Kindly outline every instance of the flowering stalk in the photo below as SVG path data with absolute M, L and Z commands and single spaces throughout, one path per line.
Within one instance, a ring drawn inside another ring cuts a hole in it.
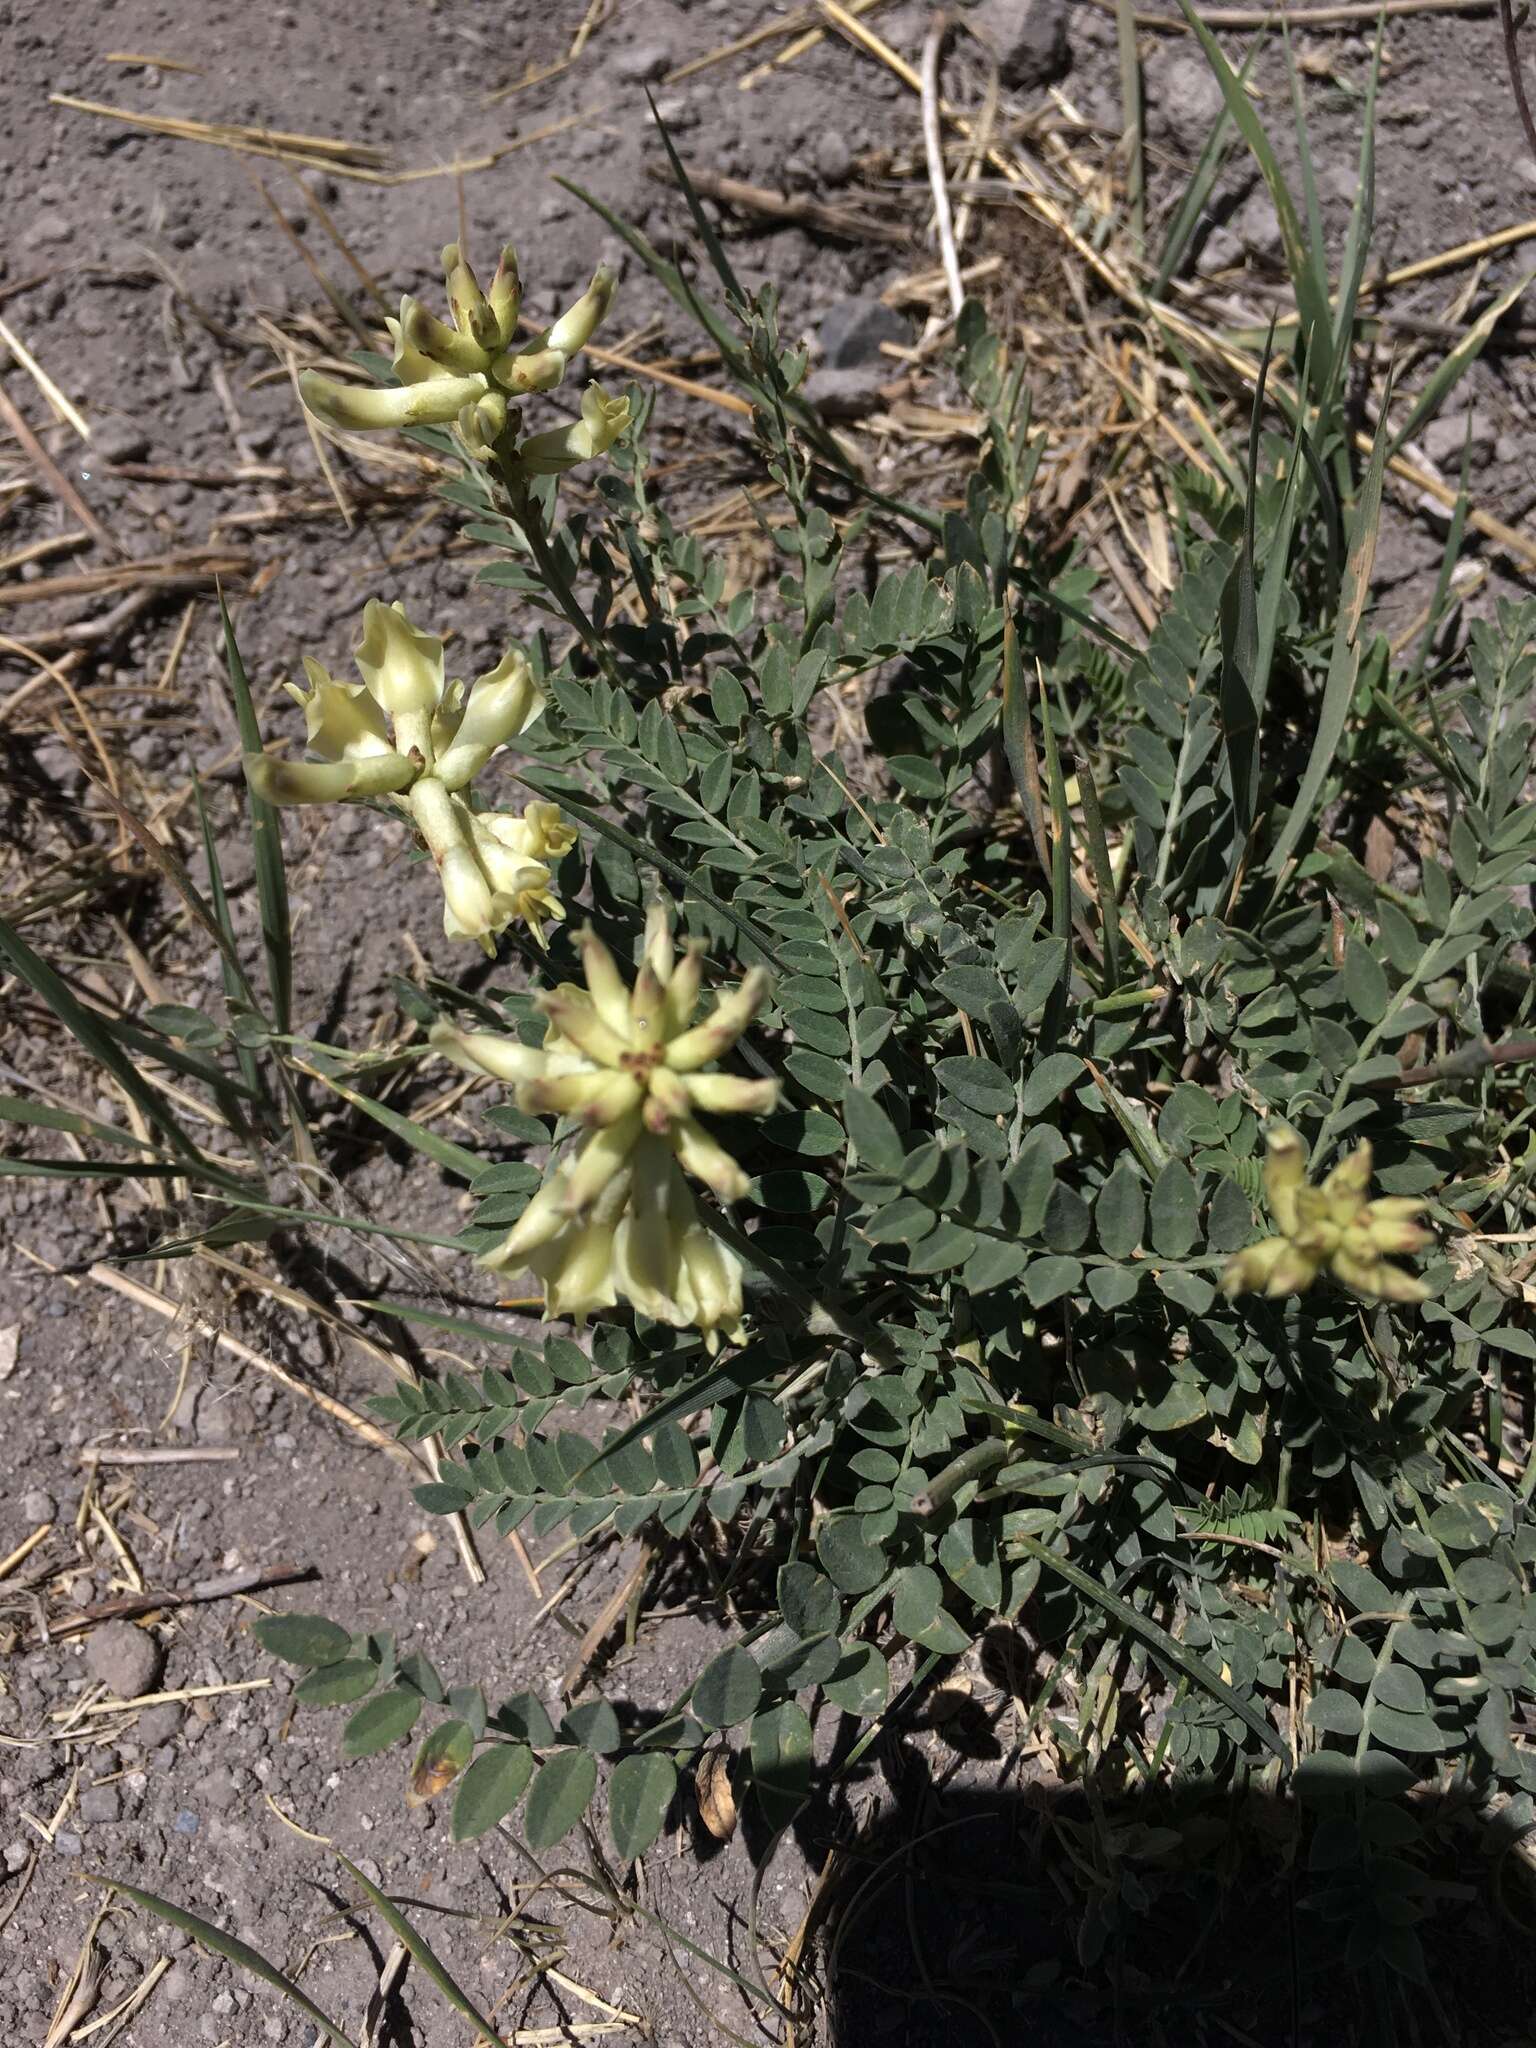
M 607 399 L 595 383 L 584 392 L 578 421 L 521 439 L 521 399 L 559 386 L 573 356 L 585 347 L 611 304 L 616 280 L 608 266 L 600 266 L 583 296 L 545 332 L 514 348 L 522 294 L 515 251 L 505 247 L 488 293 L 483 291 L 456 243 L 442 253 L 452 325 L 442 321 L 412 296 L 402 297 L 398 319 L 387 319 L 398 386 L 380 389 L 343 384 L 310 370 L 300 378 L 301 397 L 310 411 L 331 426 L 356 432 L 426 424 L 450 424 L 471 460 L 493 463 L 510 489 L 539 476 L 556 474 L 606 452 L 630 422 L 629 399 Z
M 724 1204 L 742 1198 L 750 1184 L 744 1170 L 699 1121 L 699 1114 L 768 1114 L 778 1102 L 778 1083 L 701 1071 L 733 1048 L 767 996 L 767 978 L 756 968 L 699 1023 L 694 1021 L 702 980 L 702 947 L 692 942 L 676 954 L 665 914 L 658 905 L 649 916 L 644 954 L 632 987 L 626 984 L 610 952 L 589 928 L 579 934 L 586 987 L 567 985 L 536 999 L 548 1022 L 543 1048 L 439 1023 L 431 1035 L 435 1047 L 465 1069 L 508 1082 L 523 1111 L 568 1116 L 582 1128 L 576 1148 L 554 1167 L 509 1235 L 483 1262 L 495 1270 L 532 1270 L 544 1284 L 546 1312 L 578 1318 L 625 1299 L 656 1321 L 701 1328 L 713 1350 L 722 1331 L 739 1342 L 742 1302 L 740 1261 L 703 1223 L 686 1176 L 697 1178 Z
M 1421 1280 L 1390 1261 L 1388 1255 L 1419 1252 L 1433 1240 L 1414 1220 L 1426 1205 L 1413 1198 L 1367 1198 L 1372 1168 L 1371 1146 L 1364 1140 L 1317 1187 L 1306 1183 L 1306 1154 L 1299 1138 L 1284 1126 L 1269 1131 L 1264 1172 L 1266 1196 L 1278 1232 L 1235 1254 L 1223 1273 L 1222 1288 L 1230 1299 L 1244 1292 L 1260 1292 L 1272 1298 L 1307 1291 L 1324 1270 L 1362 1299 L 1418 1302 L 1430 1292 Z
M 451 938 L 472 938 L 492 954 L 494 936 L 520 917 L 542 945 L 545 923 L 565 916 L 552 885 L 552 865 L 574 844 L 577 836 L 551 803 L 531 803 L 520 817 L 474 811 L 464 793 L 495 751 L 529 725 L 545 707 L 527 660 L 515 649 L 471 685 L 445 681 L 443 641 L 412 626 L 401 607 L 370 600 L 364 611 L 364 637 L 353 654 L 362 684 L 340 683 L 309 657 L 303 658 L 310 689 L 289 688 L 304 711 L 309 749 L 319 760 L 295 762 L 261 753 L 245 756 L 250 786 L 270 802 L 293 805 L 365 798 L 383 799 L 409 817 L 437 866 L 444 893 L 444 929 Z

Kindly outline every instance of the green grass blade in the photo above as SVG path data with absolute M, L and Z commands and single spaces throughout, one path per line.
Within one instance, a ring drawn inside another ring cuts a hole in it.
M 1435 588 L 1431 598 L 1416 657 L 1406 679 L 1408 688 L 1414 688 L 1422 681 L 1436 637 L 1447 615 L 1455 571 L 1460 561 L 1470 502 L 1467 486 L 1470 446 L 1464 446 L 1457 499 L 1448 528 Z
M 1181 10 L 1217 78 L 1231 116 L 1260 169 L 1276 210 L 1288 269 L 1305 333 L 1329 337 L 1331 313 L 1325 278 L 1320 289 L 1308 243 L 1274 149 L 1248 97 L 1208 27 L 1189 0 L 1177 0 Z
M 211 1166 L 163 1097 L 124 1054 L 107 1024 L 78 1000 L 55 970 L 37 955 L 5 920 L 0 918 L 0 957 L 54 1014 L 79 1044 L 106 1069 L 137 1105 L 152 1128 L 160 1132 L 180 1157 L 215 1179 L 227 1179 Z
M 66 1179 L 100 1179 L 104 1180 L 163 1179 L 188 1175 L 186 1164 L 158 1161 L 131 1163 L 49 1158 L 25 1159 L 0 1156 L 0 1177 L 46 1177 Z
M 353 1305 L 361 1309 L 410 1324 L 419 1325 L 504 1346 L 536 1346 L 537 1341 L 520 1332 L 508 1329 L 500 1330 L 480 1322 L 418 1307 L 407 1308 L 381 1299 L 357 1299 Z
M 1357 181 L 1342 258 L 1333 329 L 1331 376 L 1319 402 L 1325 431 L 1335 428 L 1335 411 L 1343 397 L 1354 334 L 1359 292 L 1374 232 L 1376 98 L 1380 74 L 1384 24 L 1379 24 L 1366 91 Z M 1347 424 L 1341 420 L 1337 424 L 1341 433 Z
M 1260 771 L 1257 666 L 1259 646 L 1258 609 L 1255 575 L 1258 474 L 1264 397 L 1270 358 L 1267 343 L 1252 401 L 1247 462 L 1242 542 L 1220 602 L 1221 658 L 1219 702 L 1234 814 L 1230 875 L 1236 875 L 1245 853 L 1256 810 Z
M 1527 273 L 1496 298 L 1434 371 L 1415 400 L 1403 425 L 1392 438 L 1387 453 L 1388 461 L 1397 456 L 1407 441 L 1434 415 L 1482 352 L 1499 321 L 1530 287 L 1536 276 L 1534 271 Z
M 222 868 L 204 798 L 201 777 L 193 775 L 193 787 L 209 880 L 210 909 L 227 943 L 219 961 L 226 1003 L 236 1005 L 244 999 L 243 977 L 234 962 L 238 957 L 238 947 L 230 915 Z M 256 1095 L 263 1093 L 261 1069 L 253 1048 L 237 1041 L 235 1051 L 237 1066 L 249 1090 Z
M 1116 27 L 1122 114 L 1121 151 L 1125 159 L 1127 206 L 1132 237 L 1138 253 L 1144 252 L 1146 224 L 1144 135 L 1143 130 L 1143 89 L 1133 0 L 1116 0 Z
M 450 1171 L 471 1180 L 484 1170 L 485 1162 L 472 1152 L 432 1132 L 425 1127 L 375 1099 L 351 1089 L 326 1074 L 322 1069 L 304 1064 L 302 1070 L 404 1142 Z
M 1307 273 L 1311 296 L 1326 309 L 1330 298 L 1325 236 L 1299 74 L 1295 64 L 1289 34 L 1281 24 L 1305 214 Z M 1323 324 L 1303 318 L 1303 325 L 1307 351 L 1306 380 L 1320 408 L 1324 393 L 1334 385 L 1335 352 L 1331 317 Z M 1292 278 L 1299 306 L 1303 305 L 1303 296 Z
M 291 1029 L 292 996 L 291 924 L 278 810 L 248 790 L 255 874 L 273 1020 L 276 1030 L 286 1032 Z M 220 589 L 219 604 L 228 673 L 234 698 L 242 749 L 254 753 L 262 751 L 262 739 L 247 678 L 224 597 Z
M 296 1984 L 248 1944 L 181 1907 L 119 1879 L 92 1873 L 94 1880 L 129 1899 L 150 1914 L 186 1934 L 210 1953 L 252 1974 L 298 2007 L 339 2048 L 357 2047 Z
M 1297 798 L 1266 867 L 1278 895 L 1287 865 L 1308 826 L 1342 738 L 1357 683 L 1362 655 L 1361 623 L 1368 596 L 1378 533 L 1387 450 L 1385 403 L 1353 519 L 1340 604 L 1314 742 Z
M 80 1137 L 90 1137 L 100 1142 L 135 1150 L 145 1149 L 145 1142 L 133 1134 L 96 1120 L 82 1112 L 57 1107 L 10 1094 L 0 1094 L 0 1122 L 13 1122 L 47 1129 L 66 1131 Z
M 1212 1695 L 1256 1734 L 1289 1771 L 1292 1758 L 1281 1735 L 1255 1708 L 1159 1624 L 1146 1617 L 1103 1584 L 1029 1535 L 1014 1537 L 1014 1543 L 1098 1605 L 1124 1629 L 1138 1635 L 1165 1661 Z
M 1181 266 L 1232 147 L 1231 120 L 1225 101 L 1208 135 L 1168 227 L 1149 296 L 1156 300 L 1165 296 L 1171 280 Z M 1238 76 L 1239 85 L 1244 86 L 1262 39 L 1256 37 Z
M 1118 899 L 1097 790 L 1086 755 L 1078 753 L 1077 775 L 1088 855 L 1101 915 L 1101 933 L 1104 961 L 1104 990 L 1107 995 L 1119 987 L 1121 962 Z
M 674 181 L 683 195 L 697 232 L 708 254 L 712 265 L 726 292 L 738 302 L 745 303 L 747 296 L 731 265 L 716 229 L 704 209 L 701 200 L 675 147 L 669 130 L 659 111 L 654 97 L 647 87 L 646 95 L 651 114 L 662 141 Z
M 449 2005 L 480 2032 L 496 2048 L 509 2048 L 507 2044 L 454 1979 L 424 1937 L 411 1924 L 388 1897 L 368 1880 L 341 1851 L 335 1851 L 337 1858 L 421 1970 L 434 1984 Z

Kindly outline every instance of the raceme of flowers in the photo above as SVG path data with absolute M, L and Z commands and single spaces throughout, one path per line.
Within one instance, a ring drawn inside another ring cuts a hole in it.
M 444 896 L 444 928 L 449 937 L 474 939 L 490 955 L 495 936 L 520 917 L 542 945 L 545 923 L 565 916 L 553 886 L 552 868 L 578 837 L 552 803 L 530 803 L 521 816 L 473 810 L 467 788 L 495 751 L 527 727 L 545 707 L 527 660 L 515 649 L 471 685 L 445 681 L 443 641 L 412 626 L 402 607 L 371 600 L 364 609 L 364 637 L 353 653 L 362 684 L 337 681 L 314 659 L 303 658 L 310 689 L 288 686 L 305 713 L 309 750 L 319 759 L 296 762 L 258 752 L 245 756 L 246 775 L 257 794 L 279 805 L 377 798 L 408 814 L 437 865 Z
M 631 988 L 607 948 L 589 928 L 579 935 L 586 987 L 566 984 L 535 999 L 549 1022 L 541 1049 L 493 1033 L 464 1032 L 442 1022 L 433 1029 L 432 1044 L 462 1067 L 512 1084 L 518 1106 L 528 1113 L 557 1112 L 582 1128 L 575 1148 L 555 1165 L 506 1240 L 481 1262 L 498 1271 L 531 1270 L 543 1284 L 546 1314 L 577 1319 L 625 1300 L 657 1322 L 701 1329 L 712 1352 L 723 1335 L 741 1342 L 742 1270 L 738 1258 L 704 1223 L 687 1181 L 691 1174 L 725 1205 L 747 1194 L 749 1176 L 699 1121 L 699 1113 L 766 1115 L 778 1103 L 778 1082 L 702 1071 L 733 1049 L 767 996 L 767 976 L 756 968 L 701 1021 L 693 1022 L 701 991 L 702 947 L 692 942 L 675 951 L 666 913 L 657 905 L 649 915 L 643 956 Z
M 348 385 L 308 370 L 299 382 L 307 409 L 328 424 L 348 431 L 450 423 L 472 460 L 496 460 L 508 482 L 559 473 L 607 451 L 630 422 L 629 400 L 606 398 L 594 382 L 583 395 L 578 420 L 519 440 L 522 398 L 560 386 L 572 356 L 585 346 L 610 306 L 617 281 L 608 266 L 598 267 L 586 292 L 553 326 L 514 349 L 522 292 L 515 251 L 505 247 L 488 293 L 483 291 L 456 243 L 442 253 L 452 325 L 446 324 L 410 295 L 402 298 L 399 318 L 386 321 L 393 345 L 392 365 L 400 384 L 390 389 Z
M 1222 1285 L 1228 1297 L 1255 1291 L 1274 1298 L 1308 1290 L 1323 1271 L 1364 1299 L 1416 1302 L 1428 1297 L 1429 1290 L 1417 1276 L 1392 1263 L 1389 1255 L 1418 1253 L 1433 1240 L 1415 1220 L 1426 1205 L 1415 1198 L 1367 1198 L 1372 1170 L 1372 1148 L 1364 1140 L 1315 1187 L 1306 1181 L 1306 1155 L 1300 1139 L 1286 1127 L 1269 1131 L 1264 1172 L 1265 1193 L 1277 1233 L 1235 1254 L 1225 1269 Z

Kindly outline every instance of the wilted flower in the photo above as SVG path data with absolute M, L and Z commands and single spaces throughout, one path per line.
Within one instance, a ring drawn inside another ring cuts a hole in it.
M 744 1196 L 750 1181 L 740 1166 L 699 1123 L 697 1112 L 767 1114 L 778 1101 L 778 1083 L 699 1071 L 733 1048 L 767 995 L 766 976 L 757 968 L 701 1022 L 693 1023 L 701 987 L 701 947 L 693 943 L 676 955 L 664 913 L 657 907 L 649 919 L 645 952 L 631 989 L 607 949 L 589 928 L 580 935 L 586 988 L 564 986 L 537 999 L 549 1025 L 539 1050 L 502 1036 L 437 1025 L 432 1042 L 462 1067 L 511 1083 L 520 1108 L 572 1117 L 584 1128 L 573 1154 L 556 1165 L 504 1242 L 484 1263 L 501 1270 L 532 1269 L 544 1283 L 547 1312 L 577 1316 L 625 1299 L 655 1320 L 702 1329 L 712 1348 L 722 1330 L 735 1334 L 741 1315 L 741 1265 L 702 1221 L 684 1174 L 696 1176 L 724 1204 Z
M 1419 1252 L 1432 1241 L 1415 1220 L 1426 1204 L 1413 1198 L 1366 1198 L 1372 1171 L 1372 1147 L 1364 1140 L 1317 1187 L 1306 1183 L 1304 1148 L 1296 1134 L 1282 1126 L 1269 1131 L 1264 1172 L 1266 1198 L 1278 1233 L 1235 1254 L 1225 1269 L 1221 1286 L 1229 1297 L 1256 1291 L 1274 1297 L 1306 1291 L 1324 1270 L 1363 1299 L 1413 1302 L 1425 1299 L 1429 1291 L 1420 1279 L 1391 1263 L 1389 1255 Z
M 308 656 L 304 662 L 310 689 L 289 688 L 305 714 L 308 745 L 319 761 L 292 762 L 258 752 L 245 756 L 246 774 L 257 794 L 276 804 L 302 804 L 379 796 L 408 813 L 438 866 L 445 897 L 444 929 L 450 937 L 472 937 L 490 952 L 494 935 L 520 916 L 542 944 L 544 924 L 565 914 L 552 890 L 550 864 L 575 844 L 575 829 L 561 822 L 555 805 L 536 802 L 522 817 L 474 811 L 462 793 L 495 751 L 537 718 L 545 705 L 526 659 L 514 649 L 470 686 L 445 680 L 443 642 L 411 625 L 401 606 L 370 601 L 364 610 L 364 637 L 353 654 L 362 684 L 340 683 Z
M 385 321 L 393 344 L 392 366 L 400 383 L 391 389 L 348 385 L 309 370 L 300 379 L 301 396 L 311 412 L 335 428 L 359 431 L 424 424 L 453 424 L 474 459 L 504 456 L 511 471 L 527 476 L 553 473 L 606 451 L 629 421 L 629 402 L 587 395 L 580 422 L 523 445 L 544 444 L 527 467 L 515 442 L 521 422 L 516 400 L 553 389 L 563 381 L 571 358 L 586 345 L 610 306 L 617 280 L 608 266 L 598 267 L 585 294 L 546 331 L 513 348 L 522 296 L 515 251 L 505 247 L 489 291 L 484 293 L 457 244 L 450 244 L 442 256 L 452 325 L 443 322 L 412 296 L 402 297 L 399 318 Z

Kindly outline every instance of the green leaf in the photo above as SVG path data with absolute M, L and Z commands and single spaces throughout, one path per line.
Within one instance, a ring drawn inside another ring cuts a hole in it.
M 1025 1270 L 1023 1280 L 1024 1290 L 1033 1307 L 1041 1309 L 1063 1296 L 1074 1292 L 1082 1285 L 1084 1270 L 1082 1263 L 1074 1257 L 1062 1255 L 1049 1255 L 1031 1262 Z
M 898 1172 L 905 1157 L 905 1146 L 893 1122 L 871 1094 L 862 1088 L 850 1086 L 845 1089 L 841 1104 L 844 1123 L 849 1137 L 861 1160 L 876 1169 L 888 1172 Z
M 1170 1160 L 1154 1181 L 1148 1206 L 1151 1238 L 1155 1250 L 1164 1257 L 1179 1258 L 1188 1254 L 1197 1239 L 1199 1202 L 1196 1184 L 1188 1169 L 1179 1160 Z
M 92 1874 L 93 1879 L 137 1904 L 147 1912 L 195 1940 L 204 1950 L 246 1971 L 281 1994 L 293 2004 L 339 2048 L 356 2048 L 354 2044 L 293 1981 L 245 1942 L 171 1902 L 121 1880 Z
M 537 1855 L 553 1847 L 577 1825 L 587 1809 L 596 1787 L 598 1766 L 594 1756 L 584 1748 L 561 1749 L 542 1764 L 528 1794 L 524 1812 L 524 1831 L 530 1848 Z
M 710 1661 L 694 1684 L 690 1703 L 695 1716 L 707 1728 L 721 1730 L 737 1725 L 752 1716 L 761 1696 L 761 1673 L 749 1653 L 738 1645 L 734 1645 Z
M 1364 1719 L 1361 1704 L 1353 1694 L 1335 1687 L 1327 1687 L 1315 1692 L 1306 1710 L 1307 1725 L 1317 1731 L 1352 1739 L 1359 1735 Z
M 380 1667 L 368 1659 L 347 1659 L 314 1670 L 297 1685 L 293 1698 L 302 1705 L 318 1707 L 352 1703 L 372 1691 L 381 1676 Z
M 1146 1203 L 1141 1176 L 1129 1160 L 1121 1157 L 1100 1190 L 1094 1207 L 1094 1217 L 1099 1243 L 1105 1253 L 1116 1259 L 1128 1259 L 1141 1243 L 1146 1224 Z
M 1025 1083 L 1022 1098 L 1024 1116 L 1037 1119 L 1083 1071 L 1083 1063 L 1079 1055 L 1060 1052 L 1048 1055 L 1035 1066 Z
M 609 1784 L 609 1828 L 620 1862 L 626 1865 L 640 1859 L 660 1835 L 676 1787 L 677 1773 L 671 1758 L 655 1752 L 626 1756 L 614 1767 Z
M 260 1645 L 271 1654 L 290 1664 L 312 1668 L 335 1664 L 345 1657 L 353 1640 L 347 1631 L 334 1622 L 322 1616 L 305 1614 L 283 1614 L 259 1618 L 252 1631 Z
M 855 1515 L 839 1515 L 825 1518 L 818 1527 L 816 1538 L 818 1556 L 832 1581 L 844 1594 L 855 1595 L 866 1593 L 879 1584 L 887 1569 L 884 1553 L 865 1536 L 862 1517 Z
M 1373 1738 L 1388 1747 L 1410 1755 L 1440 1754 L 1456 1746 L 1453 1738 L 1444 1733 L 1427 1714 L 1407 1714 L 1373 1701 L 1370 1710 L 1370 1730 Z
M 965 1106 L 984 1116 L 1012 1115 L 1016 1105 L 1015 1089 L 1005 1073 L 990 1060 L 976 1056 L 961 1055 L 937 1060 L 934 1070 L 939 1080 Z
M 497 1742 L 477 1756 L 465 1772 L 455 1798 L 451 1831 L 454 1842 L 471 1840 L 486 1832 L 515 1808 L 532 1775 L 535 1761 L 532 1750 L 522 1743 Z
M 414 1727 L 424 1703 L 419 1692 L 395 1688 L 365 1702 L 348 1720 L 342 1736 L 342 1752 L 347 1758 L 360 1759 L 377 1754 L 404 1738 Z
M 1003 1571 L 997 1552 L 993 1523 L 979 1518 L 957 1519 L 944 1533 L 938 1547 L 939 1564 L 952 1583 L 976 1606 L 986 1612 L 994 1611 L 1001 1606 L 1003 1595 Z
M 281 1034 L 291 1029 L 292 985 L 291 924 L 278 809 L 247 787 L 257 894 L 272 1010 L 272 1025 Z M 235 705 L 241 748 L 250 754 L 262 752 L 262 738 L 248 682 L 222 591 L 218 595 L 227 669 Z
M 597 1698 L 570 1709 L 562 1720 L 559 1731 L 560 1739 L 580 1746 L 599 1756 L 610 1755 L 620 1747 L 622 1738 L 618 1717 L 610 1702 Z
M 1357 1015 L 1368 1024 L 1378 1023 L 1386 1013 L 1390 1000 L 1390 988 L 1384 971 L 1363 940 L 1352 936 L 1347 943 L 1342 974 L 1342 984 L 1346 998 Z
M 800 1638 L 809 1638 L 837 1630 L 841 1617 L 841 1603 L 832 1582 L 808 1562 L 797 1560 L 783 1567 L 778 1576 L 777 1591 L 780 1610 L 785 1624 Z
M 881 1712 L 887 1703 L 890 1689 L 889 1665 L 873 1644 L 858 1643 L 846 1646 L 842 1661 L 821 1686 L 827 1700 L 842 1711 L 868 1719 Z
M 812 1729 L 804 1709 L 792 1700 L 777 1704 L 754 1716 L 750 1733 L 750 1754 L 754 1787 L 766 1821 L 775 1834 L 790 1823 L 809 1793 L 813 1756 Z

